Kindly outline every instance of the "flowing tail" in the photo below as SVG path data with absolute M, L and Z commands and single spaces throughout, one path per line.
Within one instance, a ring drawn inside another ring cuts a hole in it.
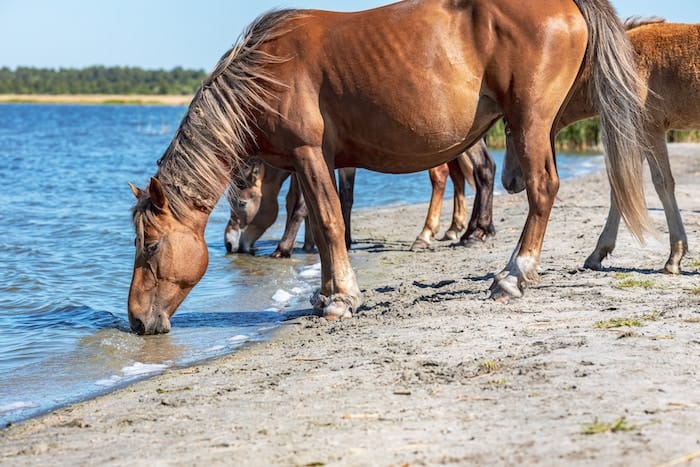
M 586 21 L 589 31 L 584 73 L 589 75 L 589 96 L 600 114 L 601 138 L 606 152 L 606 165 L 613 199 L 630 231 L 640 242 L 644 242 L 644 232 L 654 232 L 648 216 L 642 180 L 642 164 L 648 150 L 644 128 L 646 114 L 641 94 L 645 86 L 638 74 L 634 58 L 634 52 L 625 33 L 624 27 L 618 19 L 614 9 L 607 0 L 574 0 Z

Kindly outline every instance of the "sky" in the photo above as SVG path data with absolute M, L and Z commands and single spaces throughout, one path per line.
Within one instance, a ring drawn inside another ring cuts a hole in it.
M 50 68 L 80 68 L 93 65 L 118 66 L 135 66 L 150 69 L 170 69 L 177 67 L 210 71 L 224 52 L 232 45 L 246 26 L 260 14 L 273 8 L 316 8 L 346 11 L 365 9 L 392 2 L 385 0 L 171 0 L 0 0 L 0 67 L 28 66 Z M 700 22 L 700 0 L 611 0 L 622 19 L 632 16 L 661 16 L 670 21 L 691 23 Z

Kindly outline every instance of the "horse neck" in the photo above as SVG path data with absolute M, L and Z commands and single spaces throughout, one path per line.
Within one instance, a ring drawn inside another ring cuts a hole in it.
M 230 162 L 223 158 L 211 158 L 207 161 L 182 152 L 170 151 L 173 147 L 178 148 L 175 140 L 168 154 L 161 161 L 157 177 L 165 189 L 170 208 L 176 218 L 182 221 L 189 219 L 198 220 L 203 213 L 206 219 L 210 215 L 229 183 L 232 168 Z

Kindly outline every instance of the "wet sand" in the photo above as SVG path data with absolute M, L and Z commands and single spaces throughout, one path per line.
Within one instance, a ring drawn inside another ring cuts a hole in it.
M 540 283 L 527 291 L 525 297 L 505 305 L 486 299 L 493 274 L 503 267 L 519 236 L 528 207 L 524 195 L 495 197 L 494 211 L 496 238 L 464 249 L 439 242 L 432 251 L 407 252 L 423 222 L 426 205 L 355 212 L 353 257 L 366 303 L 354 319 L 332 323 L 314 316 L 302 316 L 287 323 L 270 341 L 255 344 L 233 355 L 190 368 L 174 370 L 108 395 L 56 411 L 0 431 L 0 464 L 13 465 L 522 465 L 700 465 L 700 145 L 670 145 L 678 195 L 691 249 L 683 262 L 683 275 L 671 276 L 658 273 L 668 255 L 668 237 L 662 208 L 647 177 L 646 185 L 651 217 L 660 234 L 642 248 L 622 227 L 615 253 L 598 272 L 580 269 L 595 243 L 607 215 L 608 189 L 604 174 L 563 182 L 550 222 L 540 266 Z

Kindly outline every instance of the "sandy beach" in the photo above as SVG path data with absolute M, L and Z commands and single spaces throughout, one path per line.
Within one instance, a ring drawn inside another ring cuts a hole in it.
M 645 182 L 651 217 L 659 232 L 642 247 L 622 227 L 614 257 L 607 259 L 601 272 L 580 269 L 593 247 L 607 215 L 609 191 L 604 173 L 563 183 L 549 224 L 540 267 L 540 283 L 527 291 L 524 298 L 504 305 L 487 299 L 493 274 L 501 270 L 516 244 L 528 209 L 525 195 L 497 196 L 494 203 L 495 239 L 465 248 L 440 242 L 427 252 L 407 251 L 423 223 L 426 205 L 354 212 L 353 261 L 366 302 L 354 319 L 330 323 L 305 311 L 282 327 L 269 341 L 251 345 L 231 356 L 183 369 L 176 369 L 102 397 L 0 430 L 0 465 L 305 465 L 411 466 L 428 465 L 700 465 L 700 145 L 670 145 L 678 198 L 691 248 L 682 264 L 683 274 L 676 276 L 658 274 L 669 253 L 664 213 L 647 174 Z M 444 227 L 452 209 L 445 209 Z

